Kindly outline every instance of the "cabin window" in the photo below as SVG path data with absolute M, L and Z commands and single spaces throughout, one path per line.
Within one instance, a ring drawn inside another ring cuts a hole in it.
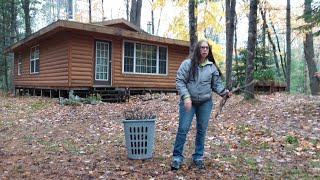
M 22 56 L 20 52 L 18 55 L 18 67 L 17 65 L 18 71 L 18 75 L 21 75 L 21 68 L 22 60 Z
M 157 61 L 157 47 L 152 45 L 146 45 L 138 43 L 136 43 L 136 72 L 139 73 L 156 73 Z
M 163 47 L 159 47 L 159 73 L 162 74 L 166 74 L 167 70 L 167 48 Z
M 128 43 L 126 42 L 124 46 L 124 72 L 134 72 L 134 43 Z
M 39 71 L 39 46 L 36 46 L 31 48 L 30 61 L 30 72 L 33 73 L 38 73 Z
M 144 74 L 167 74 L 167 49 L 168 48 L 159 46 L 139 43 L 129 42 L 125 42 L 124 45 L 124 51 L 123 68 L 123 72 L 135 73 Z
M 96 63 L 95 72 L 95 79 L 98 80 L 108 80 L 108 76 L 109 60 L 109 43 L 105 42 L 97 41 L 96 44 L 96 54 L 95 59 Z

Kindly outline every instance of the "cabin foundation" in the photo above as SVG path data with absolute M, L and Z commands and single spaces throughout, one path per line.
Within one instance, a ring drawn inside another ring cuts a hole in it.
M 129 89 L 131 88 L 108 87 L 89 87 L 85 88 L 81 87 L 75 87 L 71 88 L 67 87 L 40 87 L 20 86 L 16 86 L 14 94 L 17 96 L 34 96 L 54 98 L 68 98 L 70 90 L 73 90 L 74 94 L 82 98 L 85 98 L 91 95 L 100 95 L 103 102 L 114 102 L 118 103 L 123 102 L 128 102 L 130 98 L 130 95 L 143 95 L 147 93 L 152 94 L 158 93 L 159 94 L 164 94 L 173 93 L 178 94 L 177 89 L 168 89 L 146 88 L 135 88 Z

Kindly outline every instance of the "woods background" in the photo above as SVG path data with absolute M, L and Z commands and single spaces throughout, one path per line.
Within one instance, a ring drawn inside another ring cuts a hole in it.
M 215 58 L 224 73 L 226 86 L 230 89 L 239 84 L 243 85 L 248 84 L 253 80 L 286 82 L 287 86 L 287 91 L 291 93 L 301 93 L 319 95 L 319 78 L 312 75 L 320 69 L 319 55 L 320 51 L 319 32 L 320 12 L 320 2 L 316 0 L 288 0 L 282 4 L 277 4 L 269 0 L 196 0 L 180 0 L 176 1 L 164 0 L 131 0 L 115 1 L 91 0 L 0 0 L 0 88 L 6 91 L 13 91 L 13 54 L 2 52 L 5 48 L 59 19 L 64 19 L 88 23 L 92 23 L 111 19 L 124 18 L 135 24 L 151 34 L 176 39 L 189 40 L 191 45 L 199 39 L 207 38 L 212 47 Z M 247 99 L 254 98 L 253 85 L 246 86 L 245 95 Z

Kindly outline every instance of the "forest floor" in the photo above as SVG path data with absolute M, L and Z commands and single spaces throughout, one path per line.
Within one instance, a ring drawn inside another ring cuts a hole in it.
M 215 120 L 215 116 L 221 97 L 214 96 L 215 106 L 209 124 L 206 141 L 204 159 L 206 170 L 197 170 L 192 163 L 191 158 L 193 152 L 195 131 L 195 122 L 191 127 L 184 150 L 185 160 L 180 170 L 170 171 L 173 145 L 178 121 L 178 95 L 161 95 L 157 98 L 145 101 L 145 96 L 135 96 L 125 103 L 100 103 L 96 105 L 83 104 L 79 106 L 62 106 L 56 100 L 38 97 L 14 97 L 4 93 L 0 93 L 0 179 L 316 179 L 320 178 L 320 97 L 314 97 L 302 95 L 290 95 L 283 93 L 279 93 L 268 95 L 256 95 L 256 100 L 246 101 L 239 95 L 234 95 L 227 102 L 222 113 Z M 136 107 L 157 111 L 158 116 L 155 122 L 155 139 L 152 158 L 148 159 L 133 160 L 128 158 L 126 149 L 122 119 L 124 111 Z

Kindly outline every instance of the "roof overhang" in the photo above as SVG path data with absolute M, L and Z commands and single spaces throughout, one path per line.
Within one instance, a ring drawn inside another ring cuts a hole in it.
M 158 36 L 147 34 L 143 32 L 139 32 L 127 30 L 117 27 L 111 27 L 103 25 L 83 23 L 72 21 L 63 20 L 59 20 L 47 26 L 18 42 L 4 49 L 5 53 L 9 52 L 13 52 L 17 48 L 23 45 L 31 42 L 39 38 L 48 36 L 56 33 L 63 30 L 70 29 L 98 33 L 121 36 L 128 38 L 132 38 L 136 39 L 160 43 L 177 45 L 182 46 L 189 46 L 189 42 L 181 40 L 166 38 Z
M 123 18 L 119 18 L 121 19 L 116 19 L 105 21 L 92 23 L 92 24 L 105 26 L 114 27 L 124 26 L 129 30 L 130 30 L 143 33 L 148 34 L 148 33 L 144 31 L 144 30 L 132 23 L 128 21 Z

